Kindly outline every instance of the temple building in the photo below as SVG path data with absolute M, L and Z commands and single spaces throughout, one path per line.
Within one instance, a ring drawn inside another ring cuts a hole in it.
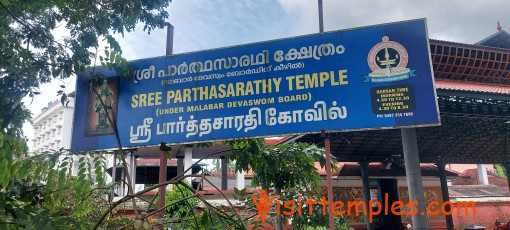
M 510 213 L 510 203 L 508 197 L 508 189 L 486 185 L 482 175 L 483 186 L 458 184 L 447 188 L 451 178 L 460 183 L 461 179 L 455 177 L 463 174 L 444 168 L 449 164 L 500 164 L 509 171 L 510 165 L 510 34 L 499 27 L 497 32 L 475 44 L 467 44 L 431 39 L 429 41 L 441 121 L 441 126 L 436 127 L 416 128 L 417 144 L 421 166 L 421 181 L 423 185 L 423 191 L 418 191 L 427 203 L 431 199 L 454 202 L 472 200 L 478 205 L 477 215 L 447 215 L 418 217 L 428 220 L 428 226 L 434 229 L 456 229 L 472 225 L 493 226 L 499 212 Z M 357 194 L 357 199 L 382 199 L 375 197 L 364 197 L 365 191 L 370 190 L 370 194 L 381 194 L 389 191 L 397 193 L 393 201 L 409 199 L 409 177 L 402 178 L 401 171 L 410 172 L 405 166 L 401 129 L 353 132 L 330 133 L 331 153 L 339 162 L 349 162 L 342 165 L 351 169 L 334 176 L 346 179 L 355 177 L 359 180 L 350 186 L 342 183 L 333 189 L 341 194 Z M 381 222 L 356 227 L 363 229 L 400 229 L 408 224 L 412 227 L 414 220 L 406 216 L 390 216 L 383 217 Z M 308 134 L 294 137 L 290 140 L 317 144 L 324 147 L 325 139 L 319 134 Z M 424 164 L 435 168 L 435 174 L 430 174 L 431 170 L 424 170 Z M 368 183 L 361 183 L 362 174 L 369 175 L 362 179 Z M 490 204 L 490 200 L 496 200 L 497 205 Z M 483 167 L 480 173 L 488 173 Z M 437 178 L 431 183 L 431 176 Z M 386 170 L 388 174 L 380 175 Z
M 507 188 L 490 184 L 491 174 L 487 175 L 487 170 L 484 165 L 500 164 L 510 172 L 510 34 L 499 27 L 497 32 L 475 44 L 468 44 L 431 39 L 429 41 L 431 57 L 441 121 L 441 126 L 415 128 L 419 156 L 413 156 L 416 163 L 413 167 L 408 167 L 404 154 L 401 130 L 395 129 L 329 133 L 332 155 L 339 163 L 339 171 L 333 175 L 334 198 L 341 199 L 363 200 L 368 204 L 369 200 L 383 200 L 383 194 L 392 194 L 387 205 L 397 201 L 408 202 L 410 198 L 417 195 L 427 202 L 434 200 L 441 202 L 450 201 L 454 203 L 471 200 L 477 203 L 477 216 L 461 215 L 455 212 L 450 215 L 386 215 L 378 216 L 374 223 L 369 223 L 367 218 L 348 218 L 352 226 L 358 229 L 401 229 L 408 226 L 412 228 L 416 223 L 425 220 L 425 225 L 432 229 L 456 229 L 471 225 L 493 226 L 498 212 L 510 213 L 510 201 L 508 193 L 508 184 L 510 178 L 506 179 Z M 233 187 L 228 185 L 236 179 L 236 188 L 242 189 L 250 184 L 251 174 L 228 175 L 225 154 L 229 148 L 225 146 L 216 146 L 209 148 L 184 146 L 172 149 L 172 155 L 177 161 L 168 161 L 167 180 L 172 179 L 174 175 L 195 173 L 199 168 L 186 171 L 192 164 L 192 159 L 200 159 L 212 153 L 219 153 L 208 158 L 221 159 L 222 169 L 220 179 L 215 186 L 225 191 Z M 145 179 L 135 179 L 137 184 L 154 184 L 157 177 L 155 165 L 149 166 L 150 162 L 141 158 L 159 158 L 159 147 L 150 147 L 133 152 L 133 157 L 140 158 L 138 167 L 131 167 L 139 178 L 142 174 Z M 326 139 L 320 134 L 306 134 L 267 141 L 271 144 L 279 144 L 295 141 L 325 146 Z M 445 166 L 452 164 L 479 164 L 477 175 L 458 172 Z M 423 186 L 419 190 L 409 188 L 417 181 Z M 479 184 L 464 182 L 473 180 L 475 175 Z M 322 176 L 326 177 L 324 169 L 317 167 Z M 414 172 L 414 177 L 409 176 L 410 172 Z M 489 202 L 496 200 L 498 205 Z

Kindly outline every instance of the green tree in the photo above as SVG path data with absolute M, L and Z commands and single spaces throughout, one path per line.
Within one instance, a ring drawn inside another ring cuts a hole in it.
M 502 178 L 506 179 L 508 174 L 507 173 L 507 172 L 504 166 L 500 164 L 495 164 L 494 166 L 496 173 L 497 176 Z
M 176 202 L 174 205 L 172 205 L 165 209 L 165 213 L 169 214 L 170 217 L 178 218 L 182 218 L 186 216 L 190 210 L 190 207 L 194 207 L 199 203 L 199 199 L 195 198 L 191 198 L 183 201 L 183 198 L 194 195 L 194 193 L 182 185 L 176 184 L 172 186 L 172 190 L 168 191 L 165 195 L 165 203 L 170 204 Z M 188 182 L 183 182 L 186 183 Z
M 104 186 L 103 173 L 106 166 L 104 159 L 100 154 L 96 153 L 92 156 L 88 154 L 77 155 L 61 150 L 38 155 L 22 159 L 16 159 L 12 161 L 13 167 L 9 167 L 9 182 L 6 186 L 5 180 L 0 186 L 0 229 L 67 229 L 71 228 L 88 229 L 96 222 L 102 211 L 108 209 L 108 204 L 100 196 L 110 188 Z M 79 158 L 78 165 L 78 173 L 76 177 L 71 176 L 71 165 L 73 161 L 73 155 Z
M 259 186 L 266 190 L 272 188 L 275 190 L 275 196 L 280 194 L 282 201 L 293 199 L 297 200 L 300 195 L 307 195 L 320 194 L 321 188 L 321 178 L 315 166 L 315 162 L 319 162 L 321 168 L 325 167 L 326 161 L 324 149 L 304 143 L 297 143 L 281 144 L 276 146 L 264 147 L 264 139 L 252 139 L 229 142 L 235 150 L 228 155 L 229 159 L 236 160 L 235 170 L 245 170 L 252 169 L 254 176 L 252 182 L 252 186 Z M 322 213 L 320 207 L 316 207 L 319 211 L 314 212 L 314 217 L 297 219 L 293 223 L 293 227 L 303 228 L 307 226 L 322 226 L 327 225 L 327 221 L 323 222 Z M 245 199 L 248 203 L 248 207 L 254 207 L 250 199 Z M 337 170 L 335 162 L 332 162 L 332 169 Z M 276 228 L 280 228 L 280 223 L 277 223 Z M 282 215 L 276 218 L 281 221 Z M 269 215 L 275 216 L 274 212 Z
M 29 118 L 29 113 L 21 101 L 26 96 L 34 96 L 38 94 L 37 89 L 41 83 L 48 83 L 54 78 L 66 78 L 74 73 L 82 71 L 88 66 L 96 55 L 101 39 L 106 40 L 110 47 L 101 58 L 121 65 L 129 73 L 125 60 L 120 57 L 121 49 L 112 35 L 117 33 L 122 34 L 133 31 L 137 23 L 142 23 L 144 31 L 150 32 L 155 29 L 164 27 L 168 14 L 164 9 L 171 0 L 107 0 L 85 1 L 61 0 L 62 1 L 44 0 L 36 1 L 0 0 L 0 60 L 0 124 L 0 130 L 19 139 L 22 135 L 21 126 L 25 120 Z M 55 37 L 56 33 L 70 33 L 64 37 Z
M 213 172 L 221 172 L 221 160 L 219 159 L 214 159 L 212 162 L 212 163 L 214 166 L 212 169 Z M 227 163 L 227 171 L 230 172 L 235 172 L 235 162 L 234 162 L 230 160 Z
M 86 157 L 80 157 L 78 177 L 74 178 L 68 174 L 72 164 L 69 156 L 64 157 L 62 162 L 57 161 L 62 152 L 46 153 L 23 160 L 23 156 L 27 149 L 21 125 L 30 117 L 30 113 L 21 101 L 26 96 L 35 97 L 40 84 L 49 82 L 55 78 L 66 78 L 94 64 L 91 60 L 98 58 L 102 65 L 115 69 L 123 77 L 131 77 L 132 69 L 127 61 L 121 57 L 122 50 L 112 35 L 133 31 L 138 23 L 143 24 L 143 30 L 149 33 L 154 29 L 164 27 L 168 14 L 164 9 L 171 0 L 98 0 L 94 1 L 50 0 L 31 1 L 9 0 L 0 0 L 0 109 L 0 186 L 0 229 L 6 227 L 12 229 L 25 228 L 52 229 L 64 226 L 65 229 L 74 228 L 91 228 L 90 224 L 97 220 L 97 213 L 102 211 L 98 198 L 104 189 L 103 174 L 104 166 L 97 152 L 92 155 L 93 161 L 85 161 Z M 59 90 L 63 104 L 67 96 Z M 105 41 L 108 47 L 99 47 L 101 41 Z M 92 171 L 95 171 L 96 178 L 92 178 Z M 67 34 L 61 37 L 56 35 Z

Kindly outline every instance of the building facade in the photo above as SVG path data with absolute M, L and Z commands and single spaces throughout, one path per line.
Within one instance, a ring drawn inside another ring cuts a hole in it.
M 36 116 L 32 121 L 32 125 L 34 132 L 34 137 L 32 141 L 32 145 L 31 152 L 37 154 L 49 150 L 57 150 L 61 148 L 68 149 L 70 148 L 73 115 L 74 111 L 74 100 L 71 100 L 65 107 L 59 100 L 55 100 L 48 103 L 48 105 L 42 109 L 41 113 Z
M 74 98 L 72 98 L 74 93 L 71 93 L 68 98 L 69 101 L 64 105 L 58 99 L 50 102 L 42 110 L 40 114 L 36 115 L 32 121 L 32 125 L 34 133 L 33 139 L 31 141 L 32 145 L 30 151 L 31 155 L 41 154 L 48 151 L 63 149 L 70 149 L 73 119 L 74 109 Z M 78 164 L 78 159 L 74 159 L 75 163 L 73 166 L 73 175 L 77 176 Z

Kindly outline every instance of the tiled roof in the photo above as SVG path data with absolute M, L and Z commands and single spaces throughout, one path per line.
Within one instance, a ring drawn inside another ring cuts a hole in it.
M 154 158 L 138 158 L 137 161 L 137 165 L 140 166 L 159 166 L 160 162 L 160 159 Z M 171 159 L 167 160 L 167 164 L 168 166 L 172 165 L 173 166 L 177 165 L 177 160 L 175 159 L 169 160 Z
M 277 145 L 287 140 L 292 138 L 294 136 L 281 136 L 283 137 L 270 138 L 266 138 L 265 140 L 265 144 L 268 145 Z
M 510 34 L 504 30 L 502 30 L 488 37 L 481 41 L 476 43 L 476 45 L 481 45 L 493 47 L 503 48 L 510 49 Z
M 458 177 L 452 180 L 452 185 L 479 185 L 478 177 L 478 173 L 477 169 L 466 169 Z M 487 173 L 489 184 L 492 185 L 506 189 L 508 189 L 508 183 L 506 179 L 499 177 L 496 176 L 489 172 Z
M 370 163 L 368 167 L 368 171 L 369 176 L 406 176 L 405 168 L 396 164 L 378 163 Z M 361 176 L 361 168 L 359 164 L 355 162 L 343 162 L 341 168 L 340 172 L 337 174 L 340 176 Z M 421 172 L 422 176 L 431 176 L 438 177 L 438 171 L 436 166 L 432 164 L 427 164 L 423 163 L 420 164 L 421 168 Z M 446 169 L 446 175 L 449 177 L 458 175 L 458 173 L 454 171 Z M 324 173 L 320 175 L 325 175 Z
M 320 163 L 319 162 L 315 162 L 315 168 L 317 168 L 319 173 L 319 175 L 323 176 L 327 175 L 325 167 L 323 168 L 320 167 Z M 339 170 L 341 170 L 344 164 L 341 162 L 339 162 L 335 165 L 337 166 Z
M 369 176 L 405 176 L 405 170 L 401 167 L 395 164 L 389 165 L 385 163 L 369 163 Z M 343 176 L 361 176 L 361 168 L 357 162 L 338 162 L 337 165 L 339 173 L 335 175 Z M 436 166 L 432 164 L 428 164 L 422 163 L 421 166 L 422 172 L 422 176 L 438 176 L 438 171 Z M 315 167 L 318 171 L 321 176 L 326 176 L 326 172 L 325 167 L 321 169 L 319 162 L 315 162 Z M 457 176 L 460 174 L 452 170 L 446 169 L 447 176 Z M 245 178 L 253 178 L 253 173 L 251 170 L 246 173 Z M 387 165 L 391 169 L 385 169 Z
M 470 44 L 458 42 L 450 41 L 435 39 L 429 39 L 429 41 L 431 45 L 435 44 L 444 45 L 451 45 L 459 47 L 471 48 L 475 48 L 491 50 L 500 51 L 507 51 L 509 50 L 505 48 L 489 46 L 481 44 Z
M 369 176 L 406 176 L 405 169 L 395 164 L 390 165 L 386 163 L 369 163 Z M 342 176 L 361 176 L 361 168 L 357 162 L 338 162 L 337 166 L 340 172 L 335 175 Z M 422 176 L 438 176 L 438 171 L 436 165 L 423 163 L 422 162 L 421 167 Z M 325 167 L 321 169 L 319 162 L 315 162 L 315 167 L 318 171 L 321 176 L 326 176 L 326 172 Z M 446 169 L 446 175 L 449 177 L 454 177 L 459 175 L 459 173 L 453 170 Z M 253 178 L 253 173 L 251 170 L 246 173 L 245 178 Z M 388 165 L 389 169 L 386 169 Z
M 231 171 L 227 172 L 227 178 L 230 179 L 236 179 L 237 177 L 237 173 L 235 172 L 229 172 Z M 220 178 L 221 180 L 222 176 L 222 172 L 220 171 L 217 171 L 209 173 L 214 177 Z
M 458 185 L 454 186 L 450 186 L 449 188 L 449 192 L 450 196 L 455 197 L 491 197 L 508 196 L 508 190 L 503 189 L 503 188 L 492 185 L 473 185 L 461 186 Z
M 493 85 L 480 83 L 470 82 L 466 82 L 452 81 L 436 79 L 435 81 L 435 85 L 437 89 L 450 90 L 464 91 L 477 92 L 491 93 L 498 94 L 510 94 L 510 86 L 500 85 Z

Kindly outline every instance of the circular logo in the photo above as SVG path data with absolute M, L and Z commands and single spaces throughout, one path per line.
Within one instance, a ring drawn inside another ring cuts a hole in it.
M 390 41 L 388 36 L 384 36 L 381 43 L 376 44 L 370 51 L 367 60 L 369 67 L 372 71 L 376 71 L 382 69 L 390 69 L 400 67 L 405 68 L 408 63 L 408 54 L 406 49 L 398 42 Z

